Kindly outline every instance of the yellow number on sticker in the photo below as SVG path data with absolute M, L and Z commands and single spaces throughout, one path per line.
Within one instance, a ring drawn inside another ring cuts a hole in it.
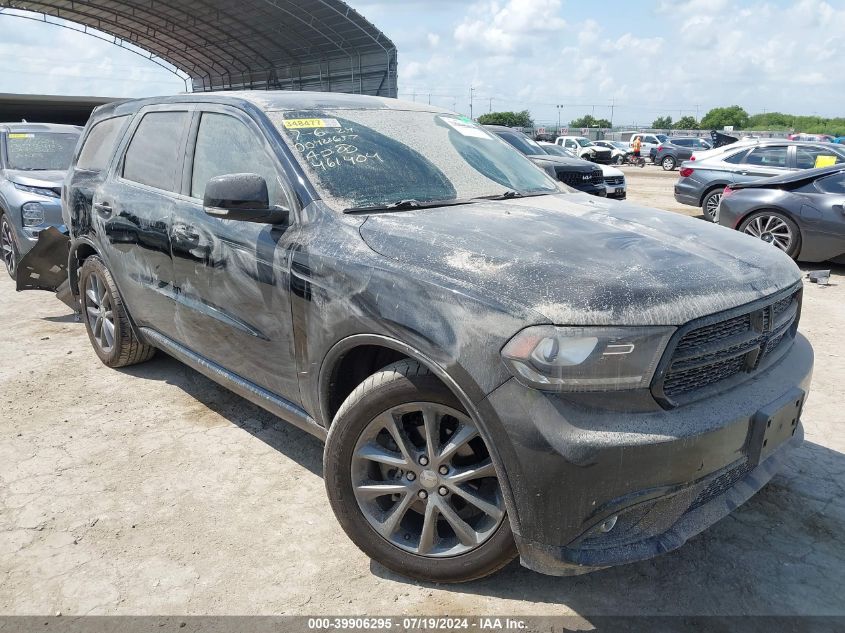
M 836 164 L 837 157 L 830 155 L 817 155 L 815 162 L 815 166 L 816 168 L 828 166 Z
M 326 127 L 324 119 L 291 119 L 284 121 L 284 127 L 290 129 L 307 128 L 319 128 Z

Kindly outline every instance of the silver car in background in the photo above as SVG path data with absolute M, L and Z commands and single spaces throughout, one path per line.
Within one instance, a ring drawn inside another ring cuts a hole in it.
M 40 232 L 51 225 L 62 229 L 61 187 L 82 128 L 68 125 L 27 123 L 0 123 L 0 247 L 3 261 L 10 275 L 15 278 L 19 259 L 34 246 Z
M 706 219 L 717 222 L 716 214 L 725 186 L 786 174 L 792 171 L 830 165 L 845 161 L 845 146 L 827 143 L 791 141 L 783 139 L 759 140 L 752 144 L 740 144 L 729 146 L 723 151 L 683 163 L 674 190 L 675 199 L 680 203 L 700 207 Z

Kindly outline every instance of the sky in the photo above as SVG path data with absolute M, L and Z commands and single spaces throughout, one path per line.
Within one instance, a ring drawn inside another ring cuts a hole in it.
M 389 36 L 398 48 L 400 98 L 429 102 L 469 115 L 471 93 L 473 116 L 492 110 L 529 110 L 537 123 L 555 125 L 589 113 L 621 125 L 649 124 L 656 116 L 701 116 L 712 107 L 739 104 L 751 113 L 774 111 L 823 116 L 843 116 L 842 62 L 845 57 L 845 0 L 606 0 L 599 2 L 566 0 L 347 0 L 349 4 Z M 0 13 L 0 92 L 112 96 L 123 97 L 173 93 L 185 90 L 184 80 L 133 53 L 74 31 Z

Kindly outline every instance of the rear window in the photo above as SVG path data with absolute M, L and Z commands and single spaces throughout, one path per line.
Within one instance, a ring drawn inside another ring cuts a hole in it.
M 845 194 L 845 173 L 840 172 L 834 175 L 823 178 L 816 182 L 816 186 L 821 192 L 836 194 Z
M 772 167 L 785 168 L 787 164 L 787 152 L 788 148 L 785 146 L 776 146 L 774 147 L 760 147 L 752 149 L 745 157 L 744 164 L 755 165 L 766 167 Z
M 104 120 L 97 123 L 93 126 L 86 139 L 77 160 L 77 168 L 95 171 L 102 171 L 107 167 L 118 136 L 129 117 L 125 115 Z
M 145 115 L 138 126 L 126 151 L 123 172 L 123 177 L 128 180 L 167 191 L 175 192 L 179 190 L 181 177 L 176 168 L 179 163 L 180 140 L 189 118 L 188 112 L 153 112 Z

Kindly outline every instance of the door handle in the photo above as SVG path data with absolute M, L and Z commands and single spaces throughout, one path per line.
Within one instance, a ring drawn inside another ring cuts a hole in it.
M 106 202 L 95 202 L 93 205 L 94 210 L 104 215 L 109 215 L 112 211 L 112 207 Z

